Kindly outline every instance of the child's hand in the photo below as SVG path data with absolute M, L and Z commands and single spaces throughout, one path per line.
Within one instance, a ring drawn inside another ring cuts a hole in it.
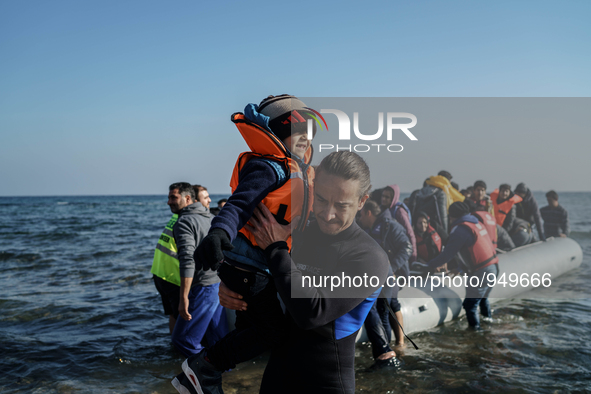
M 197 248 L 194 255 L 196 269 L 211 270 L 217 271 L 224 258 L 223 250 L 232 250 L 233 246 L 227 233 L 223 230 L 215 227 L 201 242 Z

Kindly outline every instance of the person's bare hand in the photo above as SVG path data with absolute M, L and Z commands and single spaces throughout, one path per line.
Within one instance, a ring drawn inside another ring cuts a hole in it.
M 267 207 L 261 203 L 256 208 L 249 222 L 245 227 L 253 234 L 258 245 L 263 250 L 273 243 L 280 241 L 287 241 L 292 232 L 292 227 L 296 226 L 300 219 L 300 217 L 293 218 L 291 224 L 283 225 L 279 224 Z
M 188 297 L 180 297 L 179 304 L 179 314 L 184 320 L 189 321 L 193 318 L 192 317 L 188 312 L 189 302 Z
M 219 288 L 218 296 L 220 303 L 223 307 L 233 310 L 245 311 L 247 308 L 247 303 L 241 299 L 244 298 L 239 294 L 230 290 L 222 281 Z

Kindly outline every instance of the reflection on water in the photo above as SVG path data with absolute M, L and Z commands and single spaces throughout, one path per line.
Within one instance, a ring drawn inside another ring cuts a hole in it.
M 0 198 L 0 267 L 0 393 L 175 393 L 169 381 L 178 373 L 183 359 L 170 345 L 166 317 L 162 315 L 161 304 L 149 273 L 155 243 L 170 215 L 164 196 Z M 407 365 L 400 371 L 365 372 L 372 363 L 370 347 L 360 343 L 357 348 L 357 393 L 416 392 L 556 392 L 591 391 L 591 301 L 587 299 L 555 300 L 519 300 L 504 300 L 494 305 L 495 321 L 483 324 L 484 332 L 466 331 L 467 321 L 460 320 L 411 336 L 421 349 L 406 348 L 401 354 Z M 591 243 L 590 193 L 564 193 L 560 203 L 568 209 L 572 220 L 573 236 L 583 247 L 584 261 L 579 270 L 559 279 L 580 294 L 589 294 Z M 223 375 L 226 393 L 257 393 L 267 356 L 262 356 Z

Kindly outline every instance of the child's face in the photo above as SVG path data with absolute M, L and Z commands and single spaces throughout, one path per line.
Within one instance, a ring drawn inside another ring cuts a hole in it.
M 306 133 L 302 133 L 304 134 L 299 134 L 293 135 L 287 138 L 283 141 L 286 146 L 290 149 L 291 153 L 297 156 L 301 159 L 303 159 L 305 155 L 306 151 L 307 151 L 311 144 L 311 140 L 308 139 Z

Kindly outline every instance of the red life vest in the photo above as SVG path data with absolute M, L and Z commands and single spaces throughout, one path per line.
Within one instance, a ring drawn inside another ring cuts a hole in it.
M 471 214 L 476 216 L 479 221 L 483 224 L 486 229 L 495 249 L 497 246 L 497 241 L 498 237 L 497 233 L 496 222 L 494 218 L 487 212 L 483 211 L 477 211 Z
M 290 177 L 283 185 L 269 193 L 262 201 L 279 222 L 283 224 L 291 223 L 294 217 L 301 216 L 297 230 L 303 230 L 312 208 L 313 197 L 312 182 L 315 174 L 312 166 L 308 166 L 304 173 L 300 167 L 297 160 L 291 158 L 289 152 L 283 143 L 277 136 L 245 118 L 244 114 L 240 113 L 232 114 L 232 120 L 236 125 L 251 151 L 240 154 L 234 167 L 230 185 L 233 194 L 238 185 L 240 172 L 246 162 L 255 157 L 269 159 L 281 163 L 290 170 Z M 245 227 L 239 230 L 253 245 L 257 245 L 255 238 Z M 312 158 L 312 147 L 309 148 L 302 162 L 306 165 L 310 163 Z M 286 242 L 291 250 L 291 236 Z
M 522 198 L 518 195 L 514 195 L 510 198 L 506 200 L 501 203 L 497 203 L 499 193 L 499 189 L 495 189 L 490 195 L 491 199 L 493 203 L 496 223 L 502 226 L 504 222 L 506 216 L 510 211 L 514 204 L 521 202 Z
M 468 247 L 470 254 L 472 269 L 475 271 L 496 263 L 498 262 L 498 258 L 496 254 L 496 250 L 490 239 L 487 231 L 483 224 L 479 223 L 473 223 L 466 221 L 459 224 L 469 228 L 476 240 L 473 245 Z
M 433 227 L 430 224 L 422 237 L 416 234 L 417 256 L 425 261 L 429 261 L 436 256 L 430 257 L 428 251 L 426 242 L 430 239 L 432 243 L 436 245 L 438 253 L 442 252 L 441 251 L 442 245 L 441 239 L 439 235 Z

